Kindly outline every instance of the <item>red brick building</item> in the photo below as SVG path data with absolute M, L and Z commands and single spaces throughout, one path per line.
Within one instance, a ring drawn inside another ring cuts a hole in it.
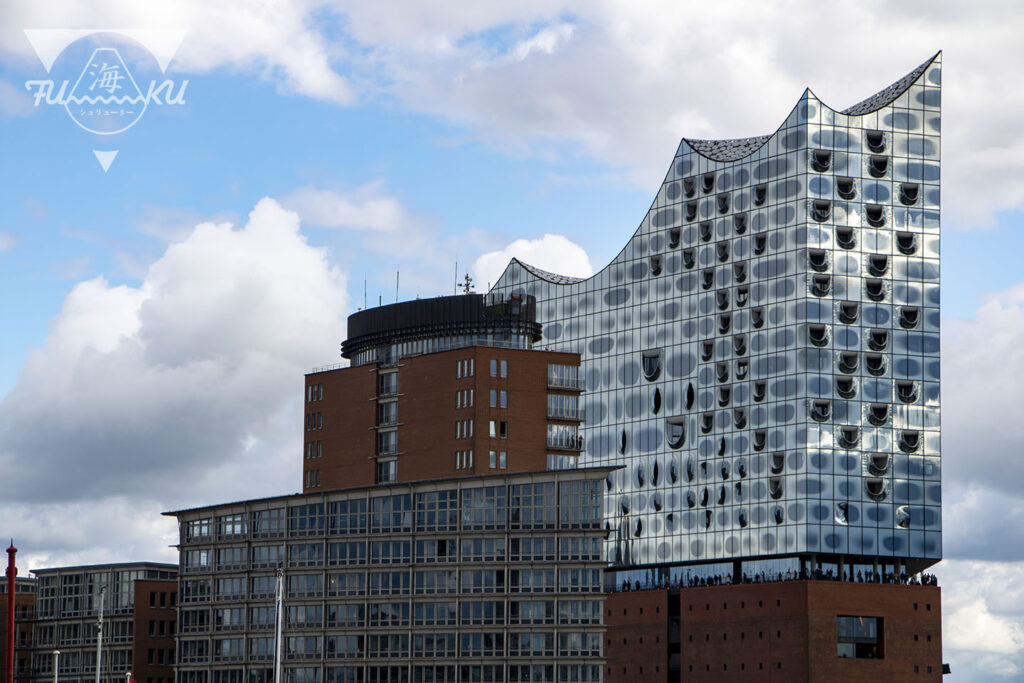
M 31 672 L 32 623 L 34 616 L 36 593 L 36 581 L 30 577 L 16 578 L 15 593 L 15 631 L 14 676 L 16 683 L 27 683 Z M 7 650 L 7 627 L 8 615 L 7 592 L 8 588 L 6 578 L 0 584 L 0 664 L 5 672 L 9 654 Z
M 815 580 L 791 581 L 613 592 L 605 600 L 605 682 L 648 681 L 720 681 L 741 680 L 794 683 L 804 681 L 940 681 L 942 676 L 941 595 L 937 586 L 876 584 Z

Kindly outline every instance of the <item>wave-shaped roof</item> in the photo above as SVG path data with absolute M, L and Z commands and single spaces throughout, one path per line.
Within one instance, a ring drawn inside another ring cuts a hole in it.
M 572 284 L 583 281 L 588 278 L 582 278 L 563 275 L 544 270 L 528 264 L 513 257 L 512 262 L 517 263 L 533 275 L 544 280 L 558 284 Z
M 754 153 L 772 137 L 773 134 L 744 138 L 715 140 L 682 138 L 684 142 L 690 146 L 696 153 L 715 161 L 728 162 L 737 161 Z M 892 103 L 916 81 L 940 55 L 941 50 L 910 72 L 880 91 L 838 113 L 851 116 L 861 116 L 878 110 Z M 513 258 L 512 262 L 517 263 L 536 277 L 556 284 L 573 284 L 587 279 L 561 275 L 540 269 Z M 806 96 L 810 91 L 804 91 Z

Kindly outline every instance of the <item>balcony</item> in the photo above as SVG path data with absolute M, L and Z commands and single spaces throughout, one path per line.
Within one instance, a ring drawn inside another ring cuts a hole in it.
M 548 388 L 555 389 L 577 391 L 583 391 L 585 388 L 585 381 L 583 377 L 559 376 L 548 375 L 547 382 Z
M 549 435 L 547 441 L 548 448 L 552 450 L 561 450 L 566 451 L 581 452 L 585 450 L 584 439 L 581 435 L 571 436 L 563 436 L 565 435 L 553 436 Z
M 571 408 L 573 407 L 562 407 L 548 406 L 547 414 L 548 419 L 567 421 L 581 422 L 585 422 L 585 408 L 581 407 Z

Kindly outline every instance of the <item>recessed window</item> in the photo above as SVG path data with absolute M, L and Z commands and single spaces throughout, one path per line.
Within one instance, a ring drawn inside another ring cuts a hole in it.
M 707 341 L 701 341 L 701 358 L 703 361 L 707 361 L 711 360 L 714 355 L 714 342 L 709 340 Z
M 720 383 L 728 382 L 729 378 L 729 363 L 726 362 L 716 363 L 715 369 L 717 381 Z
M 719 407 L 726 407 L 729 405 L 731 398 L 731 387 L 725 386 L 727 387 L 720 387 L 718 390 L 718 403 Z
M 377 466 L 377 483 L 383 483 L 392 482 L 397 480 L 397 460 L 389 460 L 385 461 L 378 461 Z
M 883 227 L 886 223 L 886 215 L 885 208 L 880 205 L 866 204 L 864 209 L 866 221 L 873 227 Z
M 754 187 L 754 204 L 758 206 L 762 205 L 765 203 L 767 195 L 767 185 L 765 182 Z
M 875 426 L 881 426 L 887 423 L 889 415 L 889 408 L 888 404 L 880 403 L 873 403 L 868 405 L 868 421 Z
M 902 403 L 915 403 L 918 398 L 918 391 L 917 384 L 912 381 L 898 381 L 896 384 L 896 390 L 897 396 Z
M 718 330 L 719 334 L 724 334 L 728 333 L 731 325 L 731 314 L 721 314 L 719 318 Z
M 724 214 L 728 212 L 730 204 L 730 195 L 727 193 L 721 193 L 716 197 L 718 211 L 720 214 Z
M 761 255 L 765 252 L 767 245 L 767 235 L 763 234 L 759 234 L 753 236 L 753 251 L 754 255 Z
M 886 356 L 879 354 L 869 354 L 865 354 L 865 367 L 868 373 L 874 376 L 881 376 L 885 374 L 887 369 L 887 365 Z
M 868 169 L 871 176 L 877 178 L 881 178 L 885 176 L 888 170 L 889 160 L 888 156 L 876 155 L 869 156 Z
M 709 268 L 711 269 L 706 269 L 701 272 L 701 284 L 703 289 L 710 289 L 714 283 L 714 274 L 715 272 L 713 268 Z
M 745 428 L 747 423 L 746 410 L 741 408 L 739 409 L 734 409 L 733 413 L 734 421 L 734 425 L 736 429 L 741 429 Z
M 662 264 L 663 262 L 662 255 L 652 255 L 649 260 L 650 262 L 650 270 L 652 275 L 656 276 L 661 274 L 662 270 Z
M 766 444 L 767 436 L 766 430 L 754 430 L 753 437 L 753 441 L 752 445 L 755 452 L 763 450 Z
M 829 171 L 832 165 L 832 153 L 828 150 L 813 150 L 811 154 L 811 163 L 812 167 L 816 172 L 823 173 Z
M 490 438 L 499 438 L 503 439 L 508 437 L 508 422 L 504 420 L 489 420 L 489 434 Z
M 900 202 L 905 205 L 913 205 L 917 202 L 919 195 L 919 185 L 915 183 L 900 183 Z
M 711 432 L 713 428 L 714 424 L 714 413 L 704 413 L 701 417 L 701 431 L 706 434 Z
M 745 282 L 747 278 L 747 267 L 746 263 L 735 263 L 733 266 L 733 273 L 735 282 L 740 283 Z
M 764 308 L 759 306 L 760 307 L 754 307 L 750 309 L 751 325 L 755 328 L 760 328 L 763 324 L 765 319 L 764 312 Z
M 687 418 L 679 416 L 677 417 L 671 417 L 666 419 L 666 437 L 669 447 L 673 449 L 678 449 L 685 445 Z
M 773 514 L 773 518 L 776 524 L 781 524 L 784 520 L 784 510 L 780 505 L 774 508 Z M 761 637 L 759 633 L 759 639 Z
M 728 241 L 723 241 L 716 244 L 716 251 L 717 257 L 720 262 L 724 262 L 728 260 L 730 253 L 730 246 Z
M 844 249 L 853 249 L 856 245 L 856 234 L 853 227 L 845 226 L 836 226 L 836 240 L 838 245 Z
M 827 421 L 831 416 L 831 401 L 825 400 L 813 400 L 811 403 L 811 416 L 815 421 L 822 422 Z
M 820 249 L 808 249 L 808 264 L 811 269 L 818 272 L 823 272 L 827 271 L 829 266 L 828 253 L 826 250 Z
M 660 375 L 662 367 L 662 354 L 660 348 L 642 351 L 642 364 L 644 376 L 647 381 L 655 381 Z
M 858 445 L 860 438 L 860 433 L 859 428 L 851 426 L 844 426 L 839 430 L 838 441 L 839 445 L 845 449 L 850 449 L 854 448 Z
M 876 476 L 882 476 L 887 472 L 890 461 L 890 455 L 886 453 L 876 453 L 871 455 L 869 465 L 869 472 Z
M 812 200 L 812 216 L 816 222 L 823 222 L 829 219 L 831 215 L 831 202 L 828 200 Z
M 878 153 L 884 151 L 886 144 L 886 137 L 884 132 L 879 130 L 869 130 L 865 132 L 865 140 L 870 151 Z
M 784 480 L 780 477 L 769 477 L 769 494 L 772 499 L 777 500 L 783 496 L 784 492 Z
M 687 248 L 689 249 L 684 249 L 682 253 L 683 263 L 686 269 L 691 269 L 695 266 L 696 260 L 695 249 L 691 248 Z
M 859 310 L 859 304 L 855 302 L 839 302 L 838 318 L 841 323 L 846 324 L 853 324 L 857 322 Z
M 840 502 L 835 505 L 834 519 L 837 524 L 846 525 L 848 524 L 848 520 L 849 504 L 846 502 Z
M 737 335 L 733 337 L 733 348 L 735 355 L 740 356 L 745 355 L 747 351 L 747 342 L 746 335 Z
M 827 275 L 814 275 L 811 279 L 811 292 L 814 296 L 821 297 L 829 295 L 831 291 L 831 276 Z
M 759 402 L 763 401 L 766 395 L 766 383 L 763 381 L 754 382 L 753 389 L 753 395 L 755 402 Z
M 770 469 L 773 474 L 780 474 L 784 470 L 785 464 L 785 453 L 782 451 L 776 451 L 771 454 L 770 463 Z
M 853 374 L 857 371 L 859 364 L 857 352 L 842 352 L 839 354 L 838 365 L 838 369 L 845 374 Z
M 856 397 L 856 383 L 854 379 L 850 377 L 840 377 L 835 378 L 837 392 L 840 397 L 849 399 Z
M 881 351 L 885 350 L 888 346 L 889 334 L 888 330 L 880 329 L 871 329 L 868 333 L 868 345 L 872 350 Z
M 735 305 L 741 308 L 745 306 L 749 298 L 749 287 L 744 286 L 736 288 L 735 293 Z
M 869 477 L 865 479 L 865 489 L 868 497 L 875 501 L 883 500 L 886 496 L 885 483 L 884 479 L 876 477 Z
M 697 214 L 698 207 L 697 202 L 693 201 L 685 203 L 685 216 L 687 221 L 692 221 L 696 218 Z
M 713 235 L 713 224 L 709 221 L 704 221 L 699 224 L 698 230 L 701 241 L 707 242 L 710 241 Z
M 733 220 L 734 230 L 736 234 L 741 235 L 745 233 L 747 229 L 747 215 L 741 213 L 733 215 Z
M 868 270 L 871 275 L 877 277 L 883 276 L 887 273 L 889 266 L 889 259 L 887 255 L 879 254 L 872 254 L 868 256 Z
M 808 325 L 808 338 L 811 344 L 819 347 L 826 346 L 829 342 L 829 330 L 826 325 L 818 324 Z
M 917 243 L 916 234 L 909 232 L 896 232 L 896 242 L 898 250 L 905 255 L 911 255 L 915 253 L 917 248 Z
M 704 173 L 701 180 L 701 187 L 702 191 L 706 194 L 710 193 L 714 189 L 715 179 L 715 172 Z
M 917 307 L 907 306 L 900 307 L 899 316 L 899 323 L 902 328 L 907 329 L 912 329 L 917 326 L 919 319 L 919 310 Z
M 856 197 L 856 186 L 853 178 L 849 177 L 836 177 L 836 190 L 841 199 L 851 200 Z
M 668 244 L 669 248 L 675 248 L 679 247 L 681 239 L 681 229 L 677 227 L 675 228 L 671 228 L 668 232 Z
M 885 299 L 885 285 L 883 279 L 867 278 L 864 281 L 865 289 L 865 293 L 870 300 L 878 302 Z
M 685 398 L 685 407 L 688 411 L 693 407 L 695 400 L 695 391 L 693 383 L 689 381 L 687 388 Z
M 729 290 L 719 290 L 716 294 L 716 303 L 719 310 L 724 310 L 728 309 L 729 305 Z
M 691 197 L 695 194 L 696 186 L 695 177 L 683 178 L 683 187 L 684 193 L 686 197 Z
M 907 453 L 916 452 L 920 445 L 920 432 L 911 430 L 905 430 L 900 433 L 899 444 L 900 450 Z

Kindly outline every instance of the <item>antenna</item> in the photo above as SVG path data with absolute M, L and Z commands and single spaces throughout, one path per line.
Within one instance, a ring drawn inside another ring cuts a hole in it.
M 458 256 L 456 252 L 454 277 L 453 294 L 457 294 L 458 284 L 459 279 L 458 274 Z
M 364 273 L 364 302 L 363 309 L 367 309 L 367 280 L 365 272 Z
M 395 302 L 397 303 L 399 300 L 399 289 L 400 275 L 400 271 L 396 269 L 396 295 Z

